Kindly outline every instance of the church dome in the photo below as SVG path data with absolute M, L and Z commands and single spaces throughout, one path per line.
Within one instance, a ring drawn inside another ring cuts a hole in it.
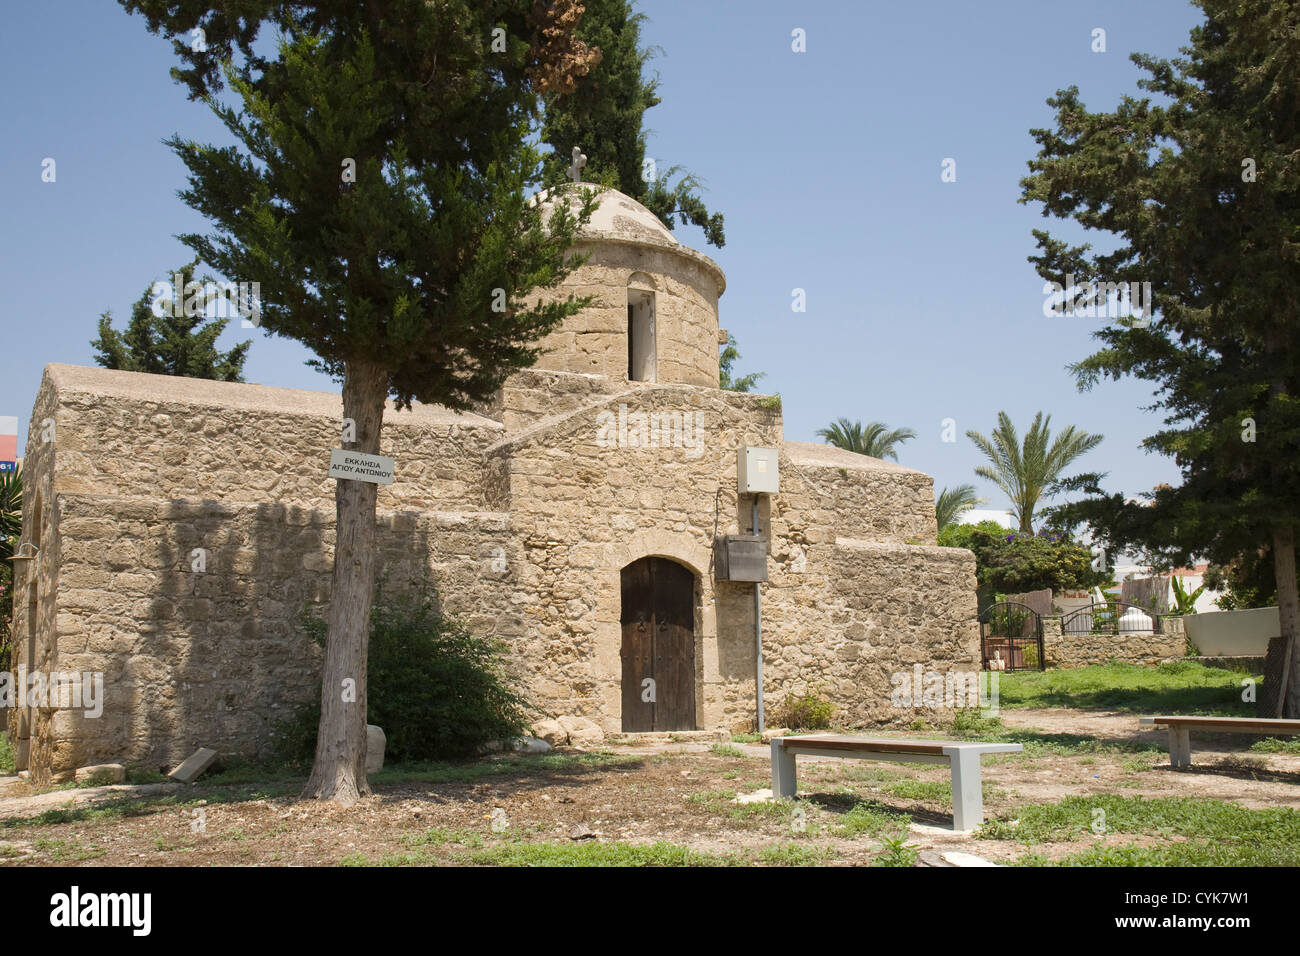
M 541 202 L 544 221 L 548 219 L 557 201 L 566 201 L 571 212 L 576 215 L 581 205 L 580 189 L 595 189 L 599 195 L 599 203 L 590 220 L 579 232 L 579 237 L 631 241 L 674 246 L 681 245 L 668 228 L 646 207 L 620 191 L 597 184 L 585 183 L 577 184 L 567 183 L 540 191 L 534 198 L 534 202 Z
M 545 338 L 535 369 L 604 376 L 608 380 L 719 387 L 718 298 L 725 289 L 725 277 L 715 261 L 681 243 L 647 207 L 616 189 L 588 183 L 563 183 L 538 193 L 529 200 L 539 208 L 544 224 L 563 202 L 574 215 L 581 208 L 583 188 L 597 192 L 596 206 L 588 223 L 578 230 L 574 245 L 584 258 L 556 289 L 541 290 L 540 297 L 589 297 L 590 304 Z

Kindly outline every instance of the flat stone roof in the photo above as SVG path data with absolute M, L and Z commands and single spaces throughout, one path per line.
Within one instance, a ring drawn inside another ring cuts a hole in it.
M 160 375 L 51 363 L 44 370 L 58 393 L 81 393 L 98 396 L 206 407 L 226 408 L 314 417 L 341 418 L 343 400 L 337 393 L 292 389 L 248 383 L 234 383 L 167 375 Z M 385 424 L 422 423 L 503 430 L 504 426 L 490 419 L 471 413 L 456 412 L 439 405 L 413 404 L 411 411 L 398 411 L 390 400 L 385 411 Z
M 829 444 L 793 441 L 785 441 L 782 446 L 791 459 L 798 464 L 813 466 L 832 467 L 870 471 L 924 475 L 929 477 L 926 473 L 891 462 L 847 451 Z

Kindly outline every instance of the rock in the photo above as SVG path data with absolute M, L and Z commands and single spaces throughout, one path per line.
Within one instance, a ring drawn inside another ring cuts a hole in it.
M 553 747 L 567 745 L 569 741 L 568 733 L 558 720 L 548 719 L 537 722 L 530 728 L 534 737 L 539 738 Z
M 366 769 L 367 775 L 382 770 L 386 745 L 386 736 L 380 726 L 367 724 L 367 748 Z
M 119 784 L 125 782 L 126 774 L 125 767 L 119 764 L 99 764 L 80 768 L 75 771 L 75 779 L 78 783 L 94 781 L 100 784 Z
M 959 851 L 950 851 L 942 853 L 942 859 L 951 865 L 957 867 L 997 867 L 1001 865 L 975 855 Z
M 740 794 L 733 798 L 732 802 L 740 804 L 756 803 L 768 801 L 773 799 L 773 790 L 765 788 L 746 794 Z
M 169 774 L 170 778 L 182 783 L 191 783 L 210 767 L 217 757 L 217 751 L 209 748 L 200 748 Z
M 579 717 L 564 716 L 557 719 L 560 725 L 568 735 L 570 745 L 579 748 L 601 746 L 604 742 L 604 733 L 599 726 L 587 718 Z
M 589 827 L 582 823 L 577 823 L 571 829 L 569 835 L 570 839 L 575 841 L 595 839 L 596 835 Z
M 526 754 L 543 754 L 552 751 L 552 746 L 544 740 L 533 737 L 520 737 L 511 742 L 511 746 L 514 751 Z

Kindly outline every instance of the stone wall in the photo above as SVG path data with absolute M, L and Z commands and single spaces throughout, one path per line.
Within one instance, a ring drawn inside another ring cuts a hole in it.
M 569 413 L 594 400 L 607 396 L 625 385 L 612 388 L 610 380 L 602 376 L 578 373 L 530 369 L 512 376 L 490 404 L 480 410 L 483 415 L 504 424 L 507 434 L 513 435 L 550 417 Z
M 592 718 L 607 731 L 621 730 L 621 570 L 644 556 L 668 557 L 695 575 L 696 709 L 698 728 L 748 730 L 754 723 L 753 587 L 713 580 L 713 535 L 750 531 L 751 505 L 736 493 L 736 449 L 747 444 L 781 448 L 782 492 L 761 502 L 758 530 L 769 543 L 770 582 L 763 587 L 765 690 L 770 708 L 790 693 L 816 687 L 841 708 L 840 721 L 865 726 L 915 717 L 890 706 L 891 675 L 914 664 L 945 672 L 978 664 L 973 557 L 966 551 L 936 548 L 932 482 L 923 473 L 820 446 L 783 442 L 780 407 L 765 398 L 700 385 L 631 383 L 574 373 L 540 371 L 521 374 L 488 412 L 519 426 L 427 408 L 388 423 L 384 451 L 398 458 L 398 484 L 380 489 L 381 582 L 391 592 L 413 589 L 427 574 L 445 606 L 509 647 L 511 668 L 543 711 Z M 50 488 L 40 631 L 51 667 L 105 672 L 106 713 L 91 726 L 70 711 L 44 713 L 32 765 L 37 778 L 57 779 L 88 763 L 115 761 L 170 767 L 199 745 L 265 757 L 276 722 L 318 691 L 319 652 L 302 631 L 301 612 L 327 600 L 333 543 L 334 496 L 324 468 L 338 428 L 335 396 L 51 366 L 35 410 L 58 418 L 57 442 L 28 449 L 35 489 Z
M 819 527 L 839 537 L 867 541 L 921 544 L 936 544 L 937 530 L 932 478 L 920 471 L 846 452 L 832 446 L 798 442 L 785 442 L 782 449 L 783 491 L 777 503 L 778 513 L 799 514 L 799 522 L 806 528 Z
M 341 447 L 341 400 L 334 394 L 52 365 L 47 367 L 36 406 L 54 405 L 59 459 L 57 492 L 204 498 L 212 500 L 264 500 L 333 510 L 335 480 L 328 478 L 329 449 Z M 379 488 L 379 509 L 459 510 L 483 507 L 482 451 L 505 433 L 499 422 L 425 405 L 401 413 L 390 405 L 385 414 L 380 453 L 397 458 L 397 483 Z
M 768 650 L 765 687 L 770 709 L 778 706 L 789 695 L 813 690 L 839 707 L 836 721 L 852 726 L 910 723 L 922 711 L 892 706 L 893 674 L 909 671 L 919 663 L 926 672 L 979 671 L 980 663 L 973 554 L 960 549 L 839 539 L 832 544 L 810 547 L 805 572 L 779 567 L 764 594 L 765 645 Z
M 1175 617 L 1166 617 L 1161 620 L 1161 633 L 1081 634 L 1063 634 L 1060 617 L 1043 618 L 1045 653 L 1048 667 L 1076 667 L 1106 663 L 1113 660 L 1148 665 L 1171 659 L 1182 659 L 1185 655 L 1185 633 L 1182 619 Z
M 545 671 L 540 683 L 547 697 L 611 731 L 620 730 L 620 569 L 647 554 L 673 558 L 689 568 L 697 578 L 697 719 L 700 727 L 740 730 L 754 726 L 754 662 L 753 585 L 713 581 L 710 544 L 714 535 L 750 531 L 751 501 L 735 496 L 736 447 L 746 444 L 780 447 L 780 414 L 761 398 L 689 387 L 638 385 L 508 438 L 490 451 L 489 473 L 501 476 L 493 507 L 511 511 L 525 561 L 521 583 L 539 602 L 529 609 L 528 657 Z M 935 537 L 932 484 L 924 474 L 851 455 L 826 462 L 799 449 L 782 458 L 782 493 L 761 502 L 758 530 L 769 541 L 771 581 L 762 588 L 769 706 L 793 689 L 819 685 L 842 707 L 842 719 L 862 724 L 913 718 L 890 711 L 889 674 L 917 662 L 945 670 L 979 668 L 973 557 L 967 551 L 904 544 L 908 538 Z M 603 447 L 596 441 L 600 414 L 614 414 L 623 405 L 630 413 L 700 412 L 707 421 L 702 449 Z M 845 531 L 871 536 L 871 541 L 843 535 Z
M 519 586 L 536 601 L 526 608 L 526 657 L 538 673 L 537 685 L 548 707 L 594 720 L 607 731 L 621 731 L 621 569 L 651 554 L 677 560 L 697 576 L 696 664 L 697 724 L 717 728 L 734 703 L 753 686 L 753 641 L 740 648 L 719 627 L 718 619 L 730 613 L 725 593 L 715 594 L 710 567 L 715 526 L 722 535 L 748 526 L 748 502 L 738 508 L 735 491 L 737 445 L 778 445 L 781 433 L 780 411 L 765 409 L 758 397 L 682 385 L 638 385 L 544 422 L 496 445 L 489 453 L 488 474 L 500 476 L 492 506 L 510 512 L 522 554 Z M 701 414 L 698 446 L 624 444 L 617 428 L 620 414 L 692 415 Z M 602 423 L 616 428 L 602 439 Z
M 171 768 L 199 746 L 257 757 L 269 756 L 276 723 L 319 692 L 320 650 L 305 635 L 300 616 L 328 600 L 333 542 L 333 513 L 291 505 L 64 495 L 58 501 L 62 542 L 58 645 L 49 669 L 104 673 L 105 713 L 93 719 L 71 710 L 51 711 L 45 751 L 32 754 L 33 777 L 39 781 L 64 779 L 76 766 L 111 761 Z M 504 514 L 381 514 L 378 530 L 384 593 L 406 593 L 427 575 L 443 606 L 464 617 L 477 631 L 517 644 L 521 619 L 509 589 L 518 559 Z
M 23 532 L 21 542 L 35 544 L 38 553 L 33 560 L 15 562 L 11 666 L 15 672 L 47 670 L 55 655 L 55 627 L 60 577 L 60 544 L 58 502 L 53 492 L 56 462 L 57 432 L 53 426 L 59 410 L 54 392 L 43 388 L 35 401 L 23 463 Z M 34 756 L 45 760 L 51 716 L 50 710 L 16 708 L 5 713 L 2 723 L 14 748 L 18 770 L 27 769 Z
M 574 251 L 591 256 L 586 263 L 574 270 L 555 291 L 536 298 L 592 297 L 592 304 L 541 342 L 544 353 L 536 368 L 599 375 L 617 383 L 627 381 L 628 282 L 635 272 L 650 280 L 638 287 L 653 288 L 655 296 L 656 381 L 715 387 L 719 386 L 718 301 L 722 285 L 721 273 L 709 259 L 684 247 L 604 240 L 578 243 Z

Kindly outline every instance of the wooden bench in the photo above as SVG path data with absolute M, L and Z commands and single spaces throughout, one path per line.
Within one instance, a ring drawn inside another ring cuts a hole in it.
M 1167 726 L 1169 731 L 1170 765 L 1176 769 L 1191 766 L 1190 731 L 1247 734 L 1267 736 L 1300 736 L 1300 720 L 1194 716 L 1155 716 L 1139 718 L 1142 725 Z
M 947 763 L 950 767 L 953 799 L 953 830 L 960 832 L 972 830 L 983 822 L 981 754 L 1022 752 L 1022 744 L 870 738 L 830 735 L 795 736 L 771 739 L 773 794 L 779 798 L 793 797 L 796 792 L 796 755 L 801 755 L 939 764 Z

